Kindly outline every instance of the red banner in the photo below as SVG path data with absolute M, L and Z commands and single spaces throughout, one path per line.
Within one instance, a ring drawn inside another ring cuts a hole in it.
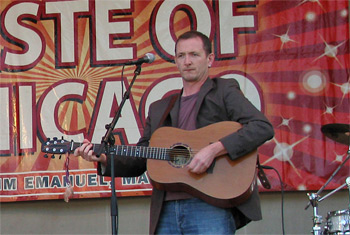
M 233 0 L 204 1 L 135 1 L 131 0 L 11 1 L 2 0 L 0 4 L 1 17 L 0 56 L 0 198 L 2 202 L 24 200 L 53 199 L 62 198 L 66 187 L 66 155 L 46 155 L 40 151 L 42 144 L 48 138 L 56 137 L 81 142 L 85 137 L 98 144 L 106 132 L 105 125 L 110 123 L 134 74 L 135 66 L 127 66 L 123 69 L 122 63 L 142 57 L 147 53 L 154 53 L 156 58 L 152 64 L 144 64 L 125 105 L 114 132 L 116 144 L 135 145 L 141 135 L 149 104 L 182 87 L 181 79 L 173 60 L 176 37 L 189 29 L 199 30 L 211 38 L 216 59 L 210 71 L 212 77 L 218 76 L 238 80 L 246 97 L 269 118 L 275 129 L 276 137 L 259 148 L 260 162 L 264 165 L 272 166 L 280 173 L 286 190 L 318 190 L 347 157 L 348 141 L 341 141 L 335 136 L 328 137 L 320 129 L 327 124 L 342 124 L 346 127 L 350 126 L 349 23 L 349 0 L 323 1 L 296 0 L 292 1 L 258 0 L 240 1 Z M 110 195 L 110 179 L 96 176 L 96 165 L 70 155 L 69 178 L 74 188 L 74 198 L 106 197 Z M 121 196 L 150 195 L 151 187 L 148 176 L 144 175 L 137 178 L 116 178 L 117 192 Z M 334 189 L 343 184 L 349 175 L 349 163 L 346 163 L 325 189 Z M 275 171 L 266 171 L 273 190 L 280 190 L 280 183 Z M 339 134 L 346 137 L 346 130 Z

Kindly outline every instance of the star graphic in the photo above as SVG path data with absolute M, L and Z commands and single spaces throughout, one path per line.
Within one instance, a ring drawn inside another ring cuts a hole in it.
M 298 43 L 294 40 L 290 39 L 289 34 L 288 36 L 289 31 L 289 27 L 288 26 L 287 32 L 285 34 L 279 35 L 273 34 L 274 36 L 279 37 L 282 43 L 280 49 L 281 50 L 282 50 L 285 43 L 290 42 L 294 42 Z
M 294 118 L 285 119 L 287 118 L 285 118 L 281 115 L 282 120 L 281 124 L 280 124 L 276 127 L 285 126 L 287 126 L 290 130 L 289 122 L 290 124 L 290 121 Z
M 343 66 L 340 62 L 338 58 L 337 59 L 338 48 L 346 42 L 346 41 L 343 42 L 336 46 L 328 44 L 321 35 L 320 35 L 325 45 L 324 53 L 318 57 L 312 62 L 314 62 L 319 59 L 325 56 L 327 56 L 333 58 L 338 62 L 341 67 L 343 67 Z
M 333 107 L 327 106 L 325 103 L 326 109 L 326 110 L 322 115 L 328 114 L 333 115 L 334 108 L 338 106 L 337 105 Z
M 350 76 L 348 82 L 344 83 L 340 85 L 341 84 L 332 83 L 336 86 L 339 87 L 341 91 L 343 94 L 342 98 L 341 103 L 343 102 L 344 98 L 347 94 L 350 94 Z
M 295 147 L 295 146 L 303 141 L 309 137 L 307 136 L 292 144 L 283 143 L 279 143 L 276 138 L 273 138 L 273 139 L 276 144 L 276 145 L 273 152 L 274 152 L 274 155 L 263 163 L 264 164 L 265 164 L 275 159 L 276 159 L 283 162 L 287 161 L 292 167 L 298 176 L 301 177 L 301 176 L 297 169 L 291 160 L 291 159 L 293 156 L 293 147 Z
M 344 158 L 345 154 L 340 155 L 335 152 L 336 157 L 334 161 L 333 159 L 333 162 L 337 162 L 342 163 L 343 161 L 343 156 Z

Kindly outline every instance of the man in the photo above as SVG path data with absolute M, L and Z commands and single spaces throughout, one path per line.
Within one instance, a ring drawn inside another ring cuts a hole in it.
M 208 37 L 197 31 L 190 31 L 180 36 L 175 45 L 175 61 L 183 80 L 183 89 L 173 105 L 169 113 L 165 113 L 169 106 L 174 95 L 155 102 L 150 107 L 143 135 L 137 145 L 148 146 L 150 137 L 155 130 L 161 126 L 172 126 L 187 130 L 191 130 L 201 128 L 211 124 L 223 121 L 234 121 L 242 124 L 242 128 L 235 132 L 203 148 L 195 154 L 190 163 L 186 167 L 189 172 L 200 174 L 206 171 L 217 156 L 227 153 L 230 159 L 234 160 L 249 153 L 273 137 L 274 133 L 272 126 L 263 114 L 254 107 L 243 95 L 237 82 L 233 79 L 209 78 L 209 69 L 214 61 L 214 55 L 211 50 L 211 44 Z M 256 183 L 252 194 L 246 201 L 234 208 L 220 208 L 213 206 L 182 191 L 176 192 L 158 190 L 154 188 L 151 200 L 150 234 L 234 234 L 236 230 L 251 221 L 261 219 L 261 212 L 257 186 Z M 116 156 L 115 161 L 115 171 L 117 177 L 127 177 L 140 175 L 146 171 L 146 160 L 137 158 Z M 109 175 L 111 166 L 108 158 L 103 153 L 98 159 L 91 150 L 91 144 L 85 139 L 84 144 L 74 152 L 76 156 L 80 155 L 88 161 L 98 161 L 98 174 Z

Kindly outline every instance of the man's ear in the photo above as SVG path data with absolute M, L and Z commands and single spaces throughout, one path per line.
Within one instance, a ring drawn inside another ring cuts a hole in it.
M 213 65 L 215 57 L 214 53 L 212 53 L 208 55 L 208 67 L 211 67 Z

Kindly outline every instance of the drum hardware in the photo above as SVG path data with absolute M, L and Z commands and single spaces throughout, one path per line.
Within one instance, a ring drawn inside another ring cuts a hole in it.
M 319 189 L 317 193 L 308 193 L 309 201 L 308 205 L 305 207 L 305 211 L 311 204 L 313 208 L 313 225 L 312 232 L 314 235 L 331 234 L 350 234 L 350 218 L 349 214 L 350 204 L 350 177 L 347 178 L 345 183 L 321 198 L 319 195 L 349 159 L 350 157 L 350 125 L 346 124 L 329 124 L 322 126 L 321 131 L 329 138 L 339 143 L 348 145 L 349 146 L 346 159 L 343 161 L 333 173 L 324 185 Z M 348 185 L 349 193 L 349 201 L 348 210 L 337 211 L 329 212 L 327 214 L 327 222 L 323 232 L 321 226 L 323 221 L 322 216 L 318 214 L 318 204 L 322 201 L 335 193 L 344 187 Z
M 309 203 L 305 209 L 306 210 L 311 204 L 313 208 L 313 223 L 312 234 L 316 235 L 329 234 L 338 234 L 336 235 L 345 234 L 350 234 L 350 221 L 349 210 L 339 211 L 328 212 L 327 217 L 327 223 L 324 229 L 325 229 L 324 234 L 321 226 L 323 222 L 323 217 L 318 214 L 318 203 L 324 200 L 346 186 L 348 186 L 350 192 L 350 187 L 348 183 L 350 181 L 350 177 L 348 177 L 345 183 L 340 186 L 332 191 L 321 198 L 318 193 L 309 193 L 307 194 L 309 198 Z M 349 208 L 350 210 L 350 205 Z
M 345 183 L 343 184 L 329 193 L 324 196 L 317 201 L 320 202 L 332 195 L 338 191 L 342 189 L 346 186 L 349 186 L 347 185 L 349 184 Z M 349 176 L 346 180 L 346 181 L 350 181 L 350 177 Z
M 322 216 L 318 214 L 318 200 L 319 196 L 317 193 L 313 193 L 309 194 L 310 193 L 306 194 L 309 196 L 310 203 L 313 207 L 313 224 L 312 233 L 315 235 L 320 235 L 322 234 L 322 230 L 321 225 L 323 221 Z M 305 208 L 306 209 L 307 209 L 309 205 Z

